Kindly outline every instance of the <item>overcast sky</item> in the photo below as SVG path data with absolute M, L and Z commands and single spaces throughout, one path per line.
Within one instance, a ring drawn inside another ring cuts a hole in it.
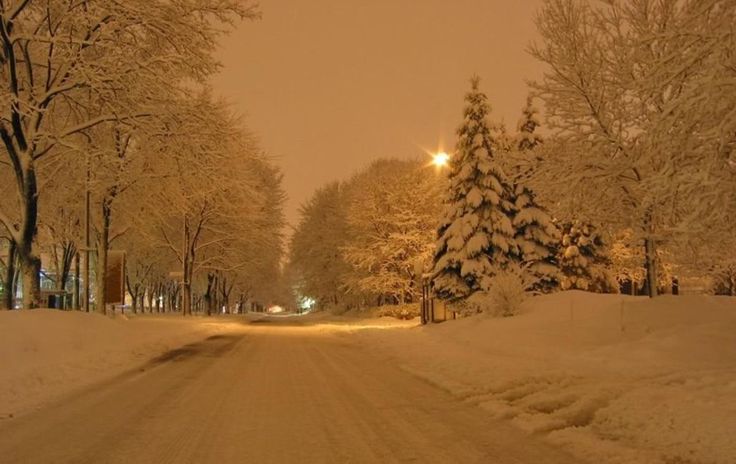
M 234 109 L 245 116 L 248 127 L 259 135 L 263 148 L 276 157 L 285 174 L 284 185 L 288 194 L 287 219 L 293 226 L 298 220 L 298 207 L 320 186 L 332 180 L 343 180 L 378 157 L 422 157 L 425 150 L 453 149 L 455 128 L 460 122 L 464 93 L 469 89 L 469 78 L 476 73 L 482 78 L 481 87 L 489 97 L 493 109 L 492 118 L 503 119 L 513 131 L 527 95 L 525 80 L 538 76 L 542 67 L 524 52 L 527 44 L 535 38 L 534 15 L 543 0 L 261 0 L 262 20 L 244 23 L 222 43 L 221 58 L 225 68 L 215 80 L 215 88 L 234 104 Z

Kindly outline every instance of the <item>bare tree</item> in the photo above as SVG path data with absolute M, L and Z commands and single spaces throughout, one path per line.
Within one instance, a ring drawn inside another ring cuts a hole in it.
M 166 141 L 167 151 L 158 169 L 169 174 L 155 183 L 156 187 L 150 191 L 159 203 L 167 206 L 158 210 L 152 218 L 158 226 L 158 239 L 165 248 L 171 251 L 181 265 L 182 283 L 182 305 L 185 315 L 191 312 L 193 278 L 198 269 L 216 269 L 222 266 L 222 251 L 238 241 L 242 229 L 237 227 L 258 214 L 261 193 L 254 188 L 255 180 L 248 161 L 259 154 L 251 136 L 239 128 L 239 122 L 230 115 L 223 103 L 213 102 L 206 93 L 190 104 L 181 115 L 178 125 Z

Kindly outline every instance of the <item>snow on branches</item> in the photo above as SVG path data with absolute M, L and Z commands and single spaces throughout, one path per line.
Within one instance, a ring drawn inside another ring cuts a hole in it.
M 633 230 L 636 239 L 645 245 L 648 281 L 657 283 L 657 248 L 677 240 L 684 240 L 723 220 L 725 211 L 732 208 L 734 171 L 730 165 L 736 134 L 736 101 L 734 61 L 736 2 L 725 0 L 663 2 L 622 0 L 595 3 L 577 0 L 547 0 L 536 21 L 543 41 L 530 47 L 531 54 L 548 67 L 542 79 L 532 87 L 545 104 L 547 119 L 557 141 L 544 149 L 549 153 L 541 171 L 550 184 L 565 183 L 554 197 L 563 207 L 610 228 Z M 652 296 L 656 294 L 656 285 L 650 285 Z
M 490 110 L 486 95 L 479 90 L 479 78 L 473 78 L 471 91 L 465 97 L 464 121 L 457 131 L 458 139 L 454 156 L 450 160 L 449 188 L 445 201 L 445 211 L 439 228 L 434 261 L 433 279 L 436 293 L 444 298 L 458 299 L 466 297 L 476 291 L 488 289 L 493 275 L 518 258 L 518 251 L 512 219 L 515 210 L 510 183 L 495 153 L 497 142 L 492 135 L 487 116 Z
M 577 289 L 603 293 L 616 292 L 618 285 L 609 272 L 610 262 L 603 240 L 594 227 L 590 224 L 575 220 L 563 226 L 561 247 L 558 259 L 562 273 L 561 284 L 561 289 Z
M 40 261 L 34 248 L 37 237 L 41 201 L 53 201 L 47 180 L 66 174 L 75 180 L 66 184 L 91 189 L 103 210 L 103 223 L 112 219 L 112 205 L 147 167 L 147 158 L 156 156 L 147 144 L 151 137 L 160 136 L 161 120 L 174 113 L 177 102 L 195 92 L 219 66 L 213 55 L 218 38 L 238 20 L 259 16 L 254 6 L 243 0 L 194 0 L 183 2 L 159 0 L 94 0 L 82 2 L 43 2 L 33 0 L 2 3 L 0 7 L 0 83 L 0 137 L 4 146 L 5 158 L 0 164 L 12 170 L 14 208 L 0 210 L 0 228 L 14 243 L 23 272 L 24 308 L 38 305 Z M 102 257 L 110 241 L 103 237 L 98 242 L 98 251 Z M 86 177 L 80 183 L 78 175 L 86 172 Z

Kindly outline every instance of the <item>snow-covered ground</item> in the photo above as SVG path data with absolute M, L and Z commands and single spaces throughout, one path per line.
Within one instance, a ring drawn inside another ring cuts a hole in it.
M 591 462 L 618 464 L 735 464 L 736 444 L 732 437 L 736 426 L 736 298 L 695 296 L 664 296 L 653 300 L 616 295 L 598 295 L 575 291 L 529 299 L 520 316 L 499 319 L 481 316 L 421 327 L 415 322 L 313 314 L 302 317 L 250 315 L 245 318 L 266 323 L 245 327 L 242 318 L 202 318 L 162 317 L 112 318 L 91 314 L 47 310 L 0 312 L 0 418 L 16 415 L 72 391 L 136 367 L 166 351 L 217 334 L 269 327 L 274 336 L 307 332 L 311 334 L 343 334 L 348 344 L 361 343 L 365 349 L 391 359 L 405 370 L 444 389 L 456 397 Z
M 575 291 L 529 299 L 518 317 L 497 319 L 481 316 L 405 330 L 361 331 L 357 336 L 390 354 L 403 368 L 529 433 L 540 436 L 592 462 L 658 464 L 732 464 L 736 462 L 736 302 L 736 298 L 696 296 L 664 296 L 654 300 L 616 295 L 598 295 Z
M 139 366 L 148 360 L 173 348 L 203 339 L 210 335 L 235 328 L 237 324 L 221 319 L 184 318 L 180 315 L 129 318 L 118 315 L 115 319 L 97 314 L 72 311 L 44 310 L 26 311 L 0 311 L 0 418 L 6 418 L 45 403 L 77 389 Z

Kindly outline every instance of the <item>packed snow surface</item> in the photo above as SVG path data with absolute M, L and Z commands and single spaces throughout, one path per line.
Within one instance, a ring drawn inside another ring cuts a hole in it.
M 572 291 L 528 299 L 520 316 L 496 319 L 482 315 L 408 330 L 361 332 L 361 337 L 390 353 L 403 368 L 529 433 L 539 435 L 591 462 L 656 464 L 693 463 L 734 464 L 736 458 L 736 298 L 697 296 L 664 296 L 653 299 Z
M 471 404 L 463 404 L 446 393 L 387 363 L 385 357 L 360 345 L 357 340 L 338 336 L 360 324 L 334 322 L 324 325 L 317 320 L 270 316 L 250 324 L 241 324 L 158 357 L 143 370 L 130 371 L 33 412 L 0 422 L 0 461 L 4 464 L 159 464 L 163 463 L 220 464 L 324 464 L 397 464 L 411 462 L 431 464 L 481 463 L 518 463 L 579 464 L 567 453 L 492 418 Z M 390 327 L 369 322 L 371 327 Z
M 179 346 L 202 339 L 221 330 L 229 322 L 216 319 L 207 321 L 197 318 L 184 319 L 179 315 L 131 318 L 119 315 L 113 318 L 93 313 L 41 309 L 28 311 L 0 311 L 0 408 L 0 418 L 10 417 L 77 389 L 141 365 L 148 360 Z

